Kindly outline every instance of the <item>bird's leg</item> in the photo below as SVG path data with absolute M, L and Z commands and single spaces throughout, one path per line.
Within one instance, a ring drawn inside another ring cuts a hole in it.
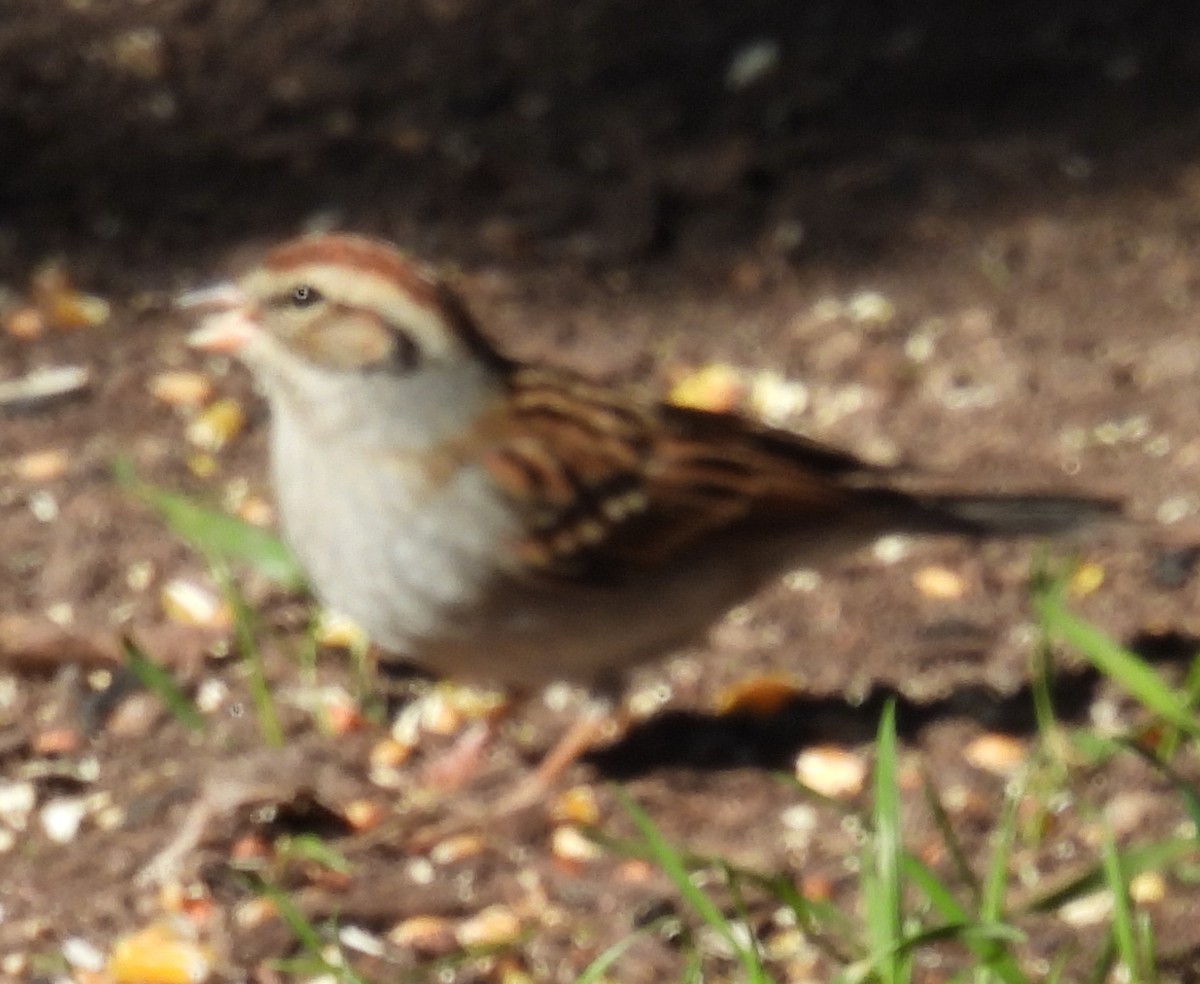
M 528 695 L 524 693 L 513 693 L 464 731 L 449 748 L 437 755 L 425 765 L 421 775 L 425 784 L 447 793 L 459 790 L 477 773 L 485 754 L 495 741 L 504 723 L 528 701 Z
M 543 758 L 533 773 L 522 780 L 497 806 L 499 813 L 519 812 L 544 799 L 561 777 L 564 771 L 599 741 L 616 721 L 620 727 L 622 715 L 618 713 L 618 685 L 614 682 L 599 686 L 588 699 L 582 711 L 555 745 Z

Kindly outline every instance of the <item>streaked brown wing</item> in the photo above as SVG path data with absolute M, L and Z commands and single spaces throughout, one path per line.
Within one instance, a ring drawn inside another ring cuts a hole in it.
M 815 525 L 832 520 L 854 497 L 841 482 L 871 469 L 852 456 L 789 434 L 758 427 L 736 417 L 656 404 L 630 402 L 629 394 L 551 370 L 523 369 L 513 373 L 509 409 L 494 421 L 483 459 L 498 485 L 525 509 L 531 533 L 516 545 L 524 560 L 550 577 L 603 582 L 630 566 L 655 566 L 700 537 L 746 525 L 805 519 Z

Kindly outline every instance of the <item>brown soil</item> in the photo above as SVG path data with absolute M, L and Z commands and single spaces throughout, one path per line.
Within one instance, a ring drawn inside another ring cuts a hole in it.
M 530 934 L 499 959 L 461 962 L 446 980 L 496 980 L 520 966 L 535 980 L 567 981 L 605 947 L 679 902 L 665 880 L 611 854 L 587 863 L 554 855 L 545 810 L 503 823 L 474 823 L 560 731 L 566 717 L 538 704 L 520 719 L 466 791 L 431 799 L 372 783 L 367 760 L 387 724 L 326 736 L 296 704 L 315 684 L 293 662 L 305 616 L 299 603 L 253 582 L 246 589 L 263 610 L 266 668 L 284 711 L 287 751 L 266 750 L 255 713 L 215 713 L 199 735 L 149 704 L 108 689 L 120 632 L 130 632 L 190 689 L 217 679 L 232 688 L 227 708 L 248 707 L 246 672 L 207 654 L 212 637 L 166 619 L 159 591 L 177 576 L 205 582 L 205 565 L 111 478 L 110 462 L 125 454 L 149 482 L 214 498 L 238 479 L 263 492 L 263 413 L 236 369 L 215 384 L 253 410 L 248 433 L 218 455 L 215 477 L 195 478 L 183 419 L 148 394 L 147 382 L 168 367 L 199 368 L 167 299 L 281 236 L 322 225 L 379 233 L 450 269 L 486 327 L 514 353 L 663 387 L 688 369 L 719 361 L 806 381 L 811 403 L 787 424 L 874 457 L 907 460 L 986 487 L 1063 486 L 1123 495 L 1142 530 L 1099 535 L 1084 548 L 1105 579 L 1078 607 L 1120 638 L 1136 641 L 1172 675 L 1190 655 L 1200 589 L 1181 550 L 1196 541 L 1200 454 L 1195 425 L 1200 194 L 1200 10 L 1188 3 L 920 4 L 903 13 L 861 0 L 747 4 L 438 0 L 291 5 L 263 0 L 7 0 L 0 22 L 0 285 L 10 322 L 37 269 L 57 258 L 78 286 L 114 304 L 107 324 L 25 340 L 0 334 L 0 380 L 61 363 L 88 367 L 91 387 L 74 398 L 0 414 L 0 784 L 32 782 L 39 805 L 84 796 L 89 814 L 68 844 L 51 843 L 34 815 L 0 861 L 0 976 L 45 970 L 70 936 L 100 948 L 181 907 L 192 913 L 229 979 L 272 979 L 267 961 L 299 949 L 280 921 L 244 916 L 254 886 L 229 872 L 230 846 L 252 834 L 317 832 L 355 866 L 344 880 L 278 861 L 270 871 L 312 917 L 383 934 L 410 915 L 464 918 L 497 903 L 520 915 Z M 595 787 L 605 831 L 632 831 L 605 780 L 618 778 L 671 837 L 697 851 L 790 876 L 853 912 L 855 834 L 824 806 L 809 844 L 800 845 L 784 820 L 803 797 L 771 774 L 808 746 L 837 743 L 864 754 L 886 695 L 898 695 L 905 752 L 952 792 L 969 857 L 983 857 L 1005 784 L 964 759 L 964 746 L 986 732 L 1035 737 L 1029 691 L 1028 544 L 919 543 L 897 561 L 851 557 L 804 590 L 780 584 L 716 630 L 709 646 L 640 673 L 631 688 L 643 696 L 670 682 L 665 709 L 571 771 L 568 781 Z M 1071 773 L 1071 807 L 1019 860 L 1051 882 L 1095 861 L 1095 816 L 1107 810 L 1123 844 L 1164 837 L 1184 820 L 1180 798 L 1146 766 L 1127 758 Z M 1166 968 L 1196 979 L 1195 881 L 1179 870 L 1150 910 Z M 212 906 L 208 917 L 135 879 L 199 804 L 235 786 L 246 801 L 213 813 L 169 880 Z M 1025 919 L 1027 956 L 1087 966 L 1102 928 L 1048 915 Z M 745 719 L 712 713 L 718 694 L 757 673 L 788 673 L 803 691 L 778 714 Z M 1061 714 L 1071 722 L 1137 719 L 1113 688 L 1070 662 L 1060 678 Z M 649 932 L 620 959 L 614 980 L 678 980 L 688 950 L 676 934 Z M 482 833 L 477 854 L 425 868 L 420 830 L 451 817 Z M 966 588 L 957 601 L 923 596 L 913 574 L 934 564 L 956 571 Z M 910 847 L 939 842 L 916 783 L 905 795 Z M 340 808 L 359 798 L 383 805 L 389 819 L 367 835 L 349 832 Z M 29 454 L 53 448 L 69 455 L 60 478 L 23 478 Z M 361 962 L 373 980 L 426 959 L 400 947 Z M 878 291 L 892 311 L 863 321 L 833 304 Z M 318 658 L 319 683 L 353 686 L 343 653 Z M 795 957 L 794 979 L 828 977 L 827 956 Z M 752 901 L 751 923 L 770 937 L 774 907 Z M 756 52 L 768 62 L 756 78 L 736 77 Z M 920 980 L 944 980 L 945 967 L 922 966 Z M 712 980 L 732 966 L 713 957 Z

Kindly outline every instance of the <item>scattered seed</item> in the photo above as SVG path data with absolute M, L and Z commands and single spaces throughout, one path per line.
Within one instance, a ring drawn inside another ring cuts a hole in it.
M 779 372 L 764 371 L 755 374 L 750 382 L 749 405 L 755 414 L 768 423 L 777 426 L 786 423 L 804 412 L 809 402 L 809 387 L 801 381 L 788 379 Z
M 1161 873 L 1154 871 L 1144 871 L 1134 876 L 1129 883 L 1129 896 L 1136 905 L 1149 905 L 1162 901 L 1166 894 L 1166 883 Z
M 82 741 L 82 737 L 76 729 L 68 727 L 57 727 L 41 731 L 34 735 L 31 741 L 31 748 L 36 755 L 48 756 L 70 754 L 78 749 Z
M 921 568 L 913 576 L 913 583 L 923 597 L 938 600 L 958 600 L 965 594 L 966 589 L 962 578 L 955 572 L 946 567 L 933 565 Z
M 1093 593 L 1101 587 L 1105 578 L 1105 571 L 1103 566 L 1097 563 L 1090 562 L 1079 565 L 1072 575 L 1069 585 L 1069 592 L 1075 599 L 1081 599 Z
M 214 956 L 208 949 L 185 937 L 173 924 L 152 925 L 120 939 L 114 944 L 108 963 L 107 970 L 115 984 L 204 984 L 213 973 Z
M 742 372 L 736 367 L 723 363 L 713 363 L 687 375 L 672 386 L 668 394 L 668 401 L 676 406 L 712 411 L 727 411 L 735 409 L 744 397 L 746 386 Z
M 59 516 L 59 507 L 56 497 L 47 490 L 38 490 L 29 495 L 28 504 L 30 511 L 39 522 L 46 523 L 53 522 Z
M 35 369 L 18 379 L 0 381 L 0 407 L 12 410 L 27 410 L 40 409 L 46 405 L 80 393 L 86 389 L 90 381 L 90 372 L 86 367 L 74 366 L 58 366 Z
M 98 296 L 74 292 L 70 292 L 54 298 L 46 310 L 50 324 L 57 329 L 67 331 L 94 328 L 108 321 L 111 314 L 111 305 L 107 300 Z
M 69 937 L 64 940 L 61 948 L 62 956 L 67 963 L 74 968 L 94 972 L 100 972 L 104 967 L 105 961 L 103 953 L 94 945 L 81 937 Z
M 352 620 L 338 613 L 322 609 L 314 634 L 315 640 L 319 645 L 351 651 L 360 650 L 367 644 L 367 637 L 360 627 Z
M 187 439 L 198 448 L 210 452 L 218 452 L 240 434 L 245 426 L 245 414 L 240 404 L 232 398 L 225 398 L 215 402 L 200 413 L 190 422 L 186 430 Z
M 114 65 L 133 76 L 146 81 L 150 81 L 162 77 L 166 63 L 164 37 L 157 28 L 146 26 L 124 31 L 113 38 L 111 45 L 111 56 Z
M 852 295 L 845 308 L 850 320 L 858 324 L 879 326 L 887 324 L 894 319 L 896 312 L 894 305 L 886 296 L 877 291 L 863 290 Z
M 207 402 L 212 395 L 213 385 L 209 376 L 200 372 L 184 370 L 171 370 L 157 374 L 148 382 L 148 389 L 152 396 L 169 406 L 187 408 L 196 407 Z
M 17 478 L 32 482 L 48 482 L 62 477 L 68 469 L 69 457 L 64 449 L 46 449 L 25 454 L 15 459 L 12 465 L 12 472 Z
M 413 746 L 391 738 L 386 738 L 376 743 L 372 748 L 369 754 L 369 762 L 372 768 L 379 767 L 395 767 L 403 765 L 412 754 Z
M 10 782 L 0 782 L 0 820 L 16 831 L 22 831 L 26 829 L 29 817 L 36 804 L 36 791 L 33 783 L 26 781 L 12 781 Z
M 762 718 L 778 715 L 804 692 L 791 676 L 780 674 L 770 674 L 738 681 L 723 690 L 717 697 L 717 712 L 722 715 L 743 715 Z
M 361 729 L 366 723 L 361 711 L 354 701 L 343 695 L 339 694 L 334 696 L 326 703 L 323 711 L 325 725 L 333 736 L 342 736 Z
M 1010 735 L 998 733 L 986 733 L 977 736 L 969 742 L 964 750 L 964 757 L 967 762 L 976 768 L 996 776 L 1005 777 L 1011 776 L 1026 760 L 1028 753 L 1027 743 Z
M 31 305 L 23 305 L 5 312 L 2 322 L 4 332 L 12 337 L 22 341 L 33 341 L 44 333 L 46 327 L 43 315 L 37 308 Z
M 247 496 L 236 508 L 235 513 L 240 519 L 255 526 L 266 527 L 273 525 L 275 518 L 275 513 L 273 508 L 267 500 L 260 496 L 251 494 Z
M 1105 889 L 1072 899 L 1059 908 L 1059 914 L 1063 921 L 1075 928 L 1096 925 L 1106 921 L 1111 917 L 1113 906 L 1113 899 L 1109 890 Z
M 728 90 L 739 91 L 748 87 L 769 75 L 777 69 L 780 61 L 780 46 L 778 40 L 771 38 L 761 38 L 744 45 L 735 52 L 726 69 L 725 83 Z
M 448 865 L 477 856 L 483 852 L 485 845 L 483 838 L 476 834 L 461 834 L 446 839 L 435 845 L 429 852 L 429 857 L 432 862 L 438 865 Z
M 872 552 L 876 560 L 886 565 L 893 565 L 905 559 L 911 551 L 911 542 L 909 538 L 902 535 L 894 534 L 884 536 L 875 541 Z
M 211 714 L 221 709 L 225 704 L 229 696 L 229 687 L 224 681 L 218 678 L 206 678 L 200 682 L 196 692 L 195 701 L 197 709 L 206 714 Z
M 571 823 L 587 826 L 598 824 L 600 817 L 600 811 L 593 787 L 580 785 L 570 788 L 557 795 L 551 804 L 550 815 L 556 822 Z
M 1176 523 L 1195 513 L 1197 508 L 1196 503 L 1191 497 L 1182 495 L 1169 498 L 1161 503 L 1156 511 L 1156 519 L 1160 524 L 1169 525 Z
M 64 844 L 72 842 L 76 836 L 87 811 L 86 802 L 80 797 L 65 797 L 49 801 L 40 811 L 39 820 L 43 830 L 48 838 L 55 843 Z
M 338 928 L 338 941 L 345 948 L 374 957 L 382 957 L 386 951 L 382 940 L 377 936 L 360 927 L 349 925 Z
M 627 859 L 618 865 L 615 872 L 615 880 L 620 883 L 631 885 L 645 884 L 654 876 L 655 870 L 649 862 L 639 859 Z
M 275 904 L 270 898 L 256 897 L 244 901 L 237 905 L 234 911 L 234 922 L 240 929 L 254 929 L 274 919 L 278 913 Z
M 864 786 L 868 770 L 864 757 L 839 746 L 826 745 L 806 749 L 797 756 L 795 774 L 799 781 L 822 795 L 835 799 L 847 799 L 859 794 Z
M 554 857 L 572 863 L 585 864 L 595 861 L 604 855 L 599 845 L 589 838 L 575 825 L 560 825 L 555 827 L 551 836 L 551 851 Z
M 198 452 L 187 456 L 186 463 L 189 471 L 198 478 L 210 478 L 216 473 L 218 466 L 214 457 L 206 452 Z
M 348 825 L 357 832 L 361 832 L 373 829 L 379 825 L 386 815 L 385 809 L 378 802 L 368 799 L 355 799 L 346 804 L 342 810 L 342 814 Z
M 170 619 L 186 626 L 221 629 L 228 628 L 231 623 L 230 616 L 226 606 L 212 590 L 193 581 L 177 578 L 168 582 L 163 586 L 160 597 L 163 610 Z
M 396 946 L 422 954 L 431 956 L 444 955 L 453 952 L 457 945 L 454 927 L 448 919 L 440 916 L 425 915 L 412 917 L 404 920 L 388 931 L 387 939 Z
M 520 937 L 521 927 L 520 922 L 516 915 L 507 906 L 495 905 L 487 908 L 474 916 L 464 920 L 456 927 L 455 934 L 458 944 L 465 948 L 486 947 L 497 947 L 513 943 Z

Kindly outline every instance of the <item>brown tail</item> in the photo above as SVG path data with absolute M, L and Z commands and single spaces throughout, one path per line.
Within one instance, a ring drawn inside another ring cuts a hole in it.
M 987 536 L 1047 536 L 1068 533 L 1090 524 L 1119 518 L 1124 510 L 1118 500 L 1045 494 L 987 495 L 946 494 L 914 497 L 929 525 L 921 528 L 923 532 L 946 533 Z

